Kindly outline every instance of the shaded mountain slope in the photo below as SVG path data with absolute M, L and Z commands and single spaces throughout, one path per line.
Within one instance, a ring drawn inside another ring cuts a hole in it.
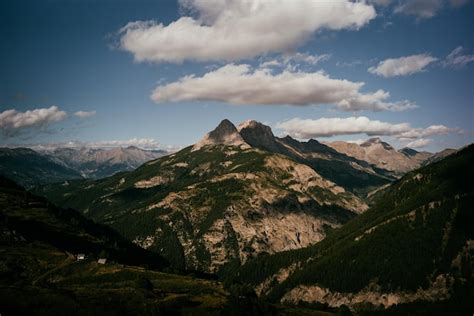
M 422 165 L 425 166 L 430 164 L 441 160 L 457 152 L 457 150 L 447 148 L 449 149 L 445 149 L 433 155 L 429 158 L 427 160 L 423 161 Z
M 240 282 L 254 286 L 259 294 L 273 300 L 295 303 L 301 301 L 325 303 L 331 306 L 349 305 L 355 308 L 361 304 L 386 307 L 418 301 L 431 302 L 453 300 L 450 306 L 461 311 L 473 308 L 467 297 L 472 297 L 474 240 L 473 222 L 474 183 L 464 180 L 474 178 L 474 144 L 445 159 L 409 173 L 391 186 L 377 194 L 375 205 L 314 246 L 255 259 L 232 273 L 228 270 L 228 275 L 233 275 L 232 282 Z

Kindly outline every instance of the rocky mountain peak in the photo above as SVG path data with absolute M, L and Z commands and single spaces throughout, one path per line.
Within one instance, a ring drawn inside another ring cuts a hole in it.
M 239 133 L 237 129 L 233 123 L 227 119 L 223 119 L 220 123 L 216 128 L 204 136 L 204 138 L 194 145 L 193 150 L 197 150 L 207 145 L 214 145 L 221 144 L 238 146 L 242 145 L 246 145 L 248 146 L 244 140 Z
M 273 152 L 278 151 L 278 145 L 275 139 L 275 137 L 270 127 L 259 122 L 253 120 L 249 120 L 240 124 L 238 129 L 240 134 L 247 144 L 259 148 L 265 149 Z
M 214 137 L 219 137 L 223 135 L 230 134 L 238 132 L 236 127 L 235 126 L 230 120 L 224 118 L 214 130 L 209 133 L 211 135 Z

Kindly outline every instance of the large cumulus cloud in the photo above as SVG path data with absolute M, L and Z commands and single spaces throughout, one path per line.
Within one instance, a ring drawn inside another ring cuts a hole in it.
M 367 110 L 378 111 L 384 110 L 399 111 L 417 107 L 414 103 L 407 101 L 392 102 L 388 101 L 390 95 L 387 91 L 380 90 L 365 93 L 361 92 L 364 82 L 354 82 L 343 79 L 333 79 L 322 71 L 314 72 L 297 71 L 288 69 L 275 73 L 267 68 L 254 68 L 247 64 L 229 64 L 207 73 L 200 77 L 192 75 L 186 76 L 174 82 L 158 86 L 152 94 L 151 98 L 156 102 L 177 101 L 212 101 L 227 102 L 233 104 L 251 104 L 274 105 L 285 104 L 302 106 L 324 104 L 331 104 L 342 110 L 349 111 Z
M 185 60 L 195 60 L 199 61 L 222 60 L 230 61 L 253 57 L 270 52 L 285 52 L 293 50 L 316 32 L 323 29 L 333 30 L 350 29 L 357 29 L 365 25 L 377 15 L 373 6 L 364 2 L 344 0 L 318 1 L 310 0 L 272 0 L 184 0 L 180 2 L 186 15 L 167 25 L 153 21 L 138 21 L 129 23 L 120 30 L 120 48 L 132 53 L 136 61 L 167 62 L 181 62 Z

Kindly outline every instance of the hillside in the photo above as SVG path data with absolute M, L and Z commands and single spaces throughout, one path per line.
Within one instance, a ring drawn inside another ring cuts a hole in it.
M 167 269 L 167 263 L 157 255 L 144 250 L 127 241 L 108 227 L 96 224 L 84 218 L 75 211 L 56 208 L 52 204 L 25 191 L 10 180 L 0 177 L 0 310 L 6 315 L 20 315 L 24 314 L 41 315 L 114 315 L 122 313 L 129 315 L 166 315 L 192 311 L 196 313 L 206 314 L 229 308 L 236 309 L 229 302 L 229 295 L 217 282 L 203 280 L 188 276 L 167 274 L 155 269 Z M 77 260 L 76 255 L 81 253 L 85 254 L 85 260 Z M 104 265 L 97 262 L 97 258 L 108 258 Z
M 267 152 L 250 146 L 241 138 L 234 126 L 224 121 L 197 144 L 165 157 L 149 162 L 132 172 L 119 174 L 99 181 L 73 181 L 65 185 L 52 185 L 43 187 L 39 192 L 58 205 L 75 208 L 94 220 L 111 226 L 130 240 L 144 248 L 157 252 L 169 260 L 175 267 L 211 272 L 215 272 L 228 265 L 238 265 L 256 256 L 305 247 L 322 240 L 331 229 L 336 228 L 367 208 L 366 204 L 355 195 L 325 178 L 308 166 L 297 162 L 284 155 Z
M 7 177 L 28 188 L 38 185 L 59 182 L 63 182 L 66 180 L 83 178 L 82 177 L 79 172 L 60 163 L 49 157 L 46 157 L 30 149 L 24 148 L 17 148 L 13 149 L 9 148 L 0 148 L 0 175 Z
M 110 258 L 124 263 L 137 264 L 146 264 L 156 267 L 165 267 L 169 264 L 158 255 L 144 250 L 125 239 L 112 229 L 104 225 L 97 224 L 81 215 L 75 210 L 58 208 L 45 199 L 31 194 L 10 180 L 0 176 L 0 202 L 2 233 L 2 237 L 14 241 L 40 242 L 71 253 L 82 253 L 97 256 L 101 253 L 106 255 Z
M 332 306 L 349 305 L 353 309 L 377 309 L 381 306 L 404 314 L 411 310 L 420 312 L 424 310 L 443 313 L 443 307 L 454 313 L 472 310 L 473 279 L 472 270 L 474 246 L 473 216 L 472 207 L 474 203 L 474 184 L 465 180 L 474 177 L 474 144 L 440 161 L 409 173 L 389 187 L 377 194 L 375 205 L 314 246 L 299 250 L 285 252 L 252 260 L 239 269 L 227 274 L 233 282 L 241 282 L 255 288 L 258 294 L 271 300 L 291 303 L 310 302 Z M 405 310 L 395 304 L 413 304 Z

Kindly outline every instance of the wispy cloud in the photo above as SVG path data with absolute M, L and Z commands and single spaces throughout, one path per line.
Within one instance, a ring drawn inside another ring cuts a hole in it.
M 322 29 L 335 30 L 361 28 L 376 16 L 375 8 L 364 2 L 355 2 L 347 0 L 321 1 L 306 0 L 292 1 L 256 1 L 238 0 L 218 1 L 196 0 L 180 0 L 183 13 L 190 13 L 167 25 L 152 21 L 139 21 L 129 23 L 120 30 L 120 48 L 132 53 L 136 61 L 167 62 L 179 63 L 185 60 L 195 60 L 200 61 L 221 60 L 230 61 L 250 58 L 272 52 L 284 53 L 293 50 L 299 45 L 309 39 L 310 35 Z
M 40 108 L 23 112 L 20 112 L 14 109 L 10 109 L 2 112 L 0 112 L 0 129 L 5 137 L 10 137 L 14 136 L 23 131 L 33 129 L 37 129 L 40 131 L 46 131 L 46 129 L 50 124 L 64 120 L 67 116 L 66 112 L 62 111 L 56 106 L 52 106 L 48 108 Z
M 332 56 L 329 54 L 325 54 L 317 55 L 319 54 L 299 53 L 300 52 L 292 54 L 286 54 L 273 59 L 269 59 L 264 61 L 260 64 L 260 68 L 266 68 L 277 67 L 291 69 L 295 70 L 296 69 L 303 65 L 309 65 L 314 66 L 322 62 L 328 61 Z
M 415 16 L 420 19 L 430 18 L 436 15 L 443 5 L 443 0 L 404 0 L 399 3 L 399 5 L 395 8 L 394 12 L 406 15 L 410 15 Z
M 419 55 L 403 56 L 405 57 L 387 59 L 382 61 L 375 67 L 370 67 L 368 70 L 370 73 L 388 78 L 388 77 L 405 76 L 411 75 L 417 73 L 422 72 L 428 65 L 437 60 L 437 58 L 433 57 L 429 54 L 417 54 Z
M 95 115 L 96 115 L 96 111 L 78 111 L 74 113 L 75 116 L 82 119 L 91 117 Z
M 351 61 L 340 61 L 336 62 L 336 66 L 339 67 L 353 67 L 358 66 L 363 64 L 363 61 L 361 60 L 355 60 Z
M 472 54 L 463 54 L 464 50 L 462 46 L 458 46 L 460 47 L 455 48 L 446 58 L 442 63 L 444 67 L 457 68 L 457 69 L 465 67 L 468 64 L 474 61 L 474 55 Z
M 254 68 L 246 64 L 229 64 L 207 73 L 200 77 L 192 75 L 186 76 L 175 82 L 158 86 L 152 94 L 151 98 L 156 102 L 175 101 L 211 101 L 226 102 L 234 104 L 287 105 L 306 106 L 310 105 L 331 104 L 344 111 L 352 111 L 365 110 L 380 111 L 385 110 L 398 111 L 415 108 L 415 104 L 408 101 L 388 102 L 390 96 L 388 92 L 381 90 L 368 93 L 361 92 L 364 82 L 354 82 L 343 79 L 333 79 L 322 71 L 314 72 L 295 71 L 286 69 L 277 74 L 266 68 Z

